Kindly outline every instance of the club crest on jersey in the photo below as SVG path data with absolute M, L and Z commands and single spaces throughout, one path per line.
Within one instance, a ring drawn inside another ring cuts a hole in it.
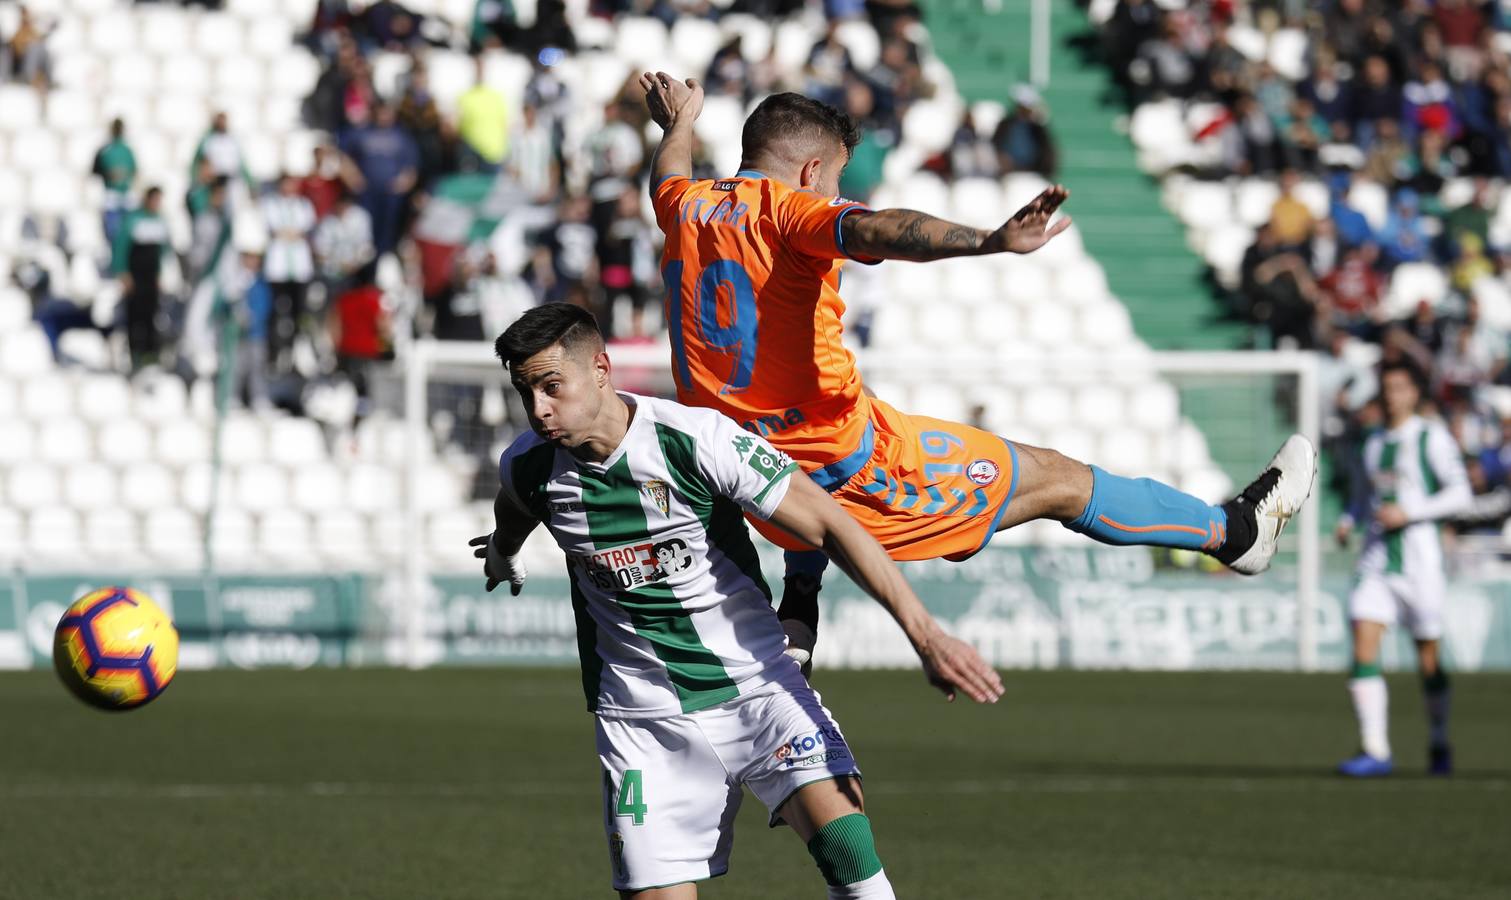
M 669 505 L 670 497 L 668 484 L 660 480 L 651 480 L 641 484 L 641 489 L 652 501 L 664 516 L 669 515 Z
M 978 485 L 985 486 L 994 483 L 1000 474 L 999 466 L 994 462 L 985 458 L 975 460 L 968 466 L 966 474 L 971 481 Z

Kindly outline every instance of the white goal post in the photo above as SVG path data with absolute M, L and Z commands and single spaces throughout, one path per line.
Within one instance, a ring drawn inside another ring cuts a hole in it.
M 1205 413 L 1188 411 L 1184 398 L 1177 412 L 1183 448 L 1154 471 L 1172 479 L 1196 466 L 1217 471 L 1204 443 L 1214 438 L 1252 445 L 1254 463 L 1245 456 L 1246 475 L 1232 474 L 1222 488 L 1236 490 L 1275 449 L 1274 425 L 1300 432 L 1320 447 L 1321 419 L 1317 360 L 1313 354 L 1298 352 L 1150 352 L 1133 355 L 1101 356 L 1076 353 L 1008 358 L 865 352 L 857 355 L 866 384 L 891 401 L 889 390 L 906 391 L 920 385 L 913 404 L 895 400 L 902 410 L 945 418 L 958 417 L 957 404 L 948 410 L 936 409 L 941 391 L 977 402 L 983 389 L 1002 386 L 1023 396 L 1066 398 L 1096 387 L 1124 390 L 1136 384 L 1170 385 L 1162 390 L 1182 398 L 1226 383 L 1251 394 L 1252 408 L 1285 407 L 1281 418 L 1266 431 L 1243 404 L 1224 409 L 1221 394 Z M 403 359 L 407 449 L 412 461 L 425 457 L 423 442 L 429 440 L 427 398 L 432 381 L 452 381 L 496 387 L 509 397 L 506 377 L 488 342 L 413 341 Z M 1296 599 L 1296 666 L 1305 672 L 1318 669 L 1318 610 L 1322 569 L 1318 487 L 1293 524 L 1286 538 L 1287 572 L 1294 568 Z M 670 350 L 662 343 L 610 347 L 610 355 L 618 371 L 632 371 L 643 380 L 648 372 L 670 386 Z M 1089 452 L 1054 444 L 1055 433 L 1018 429 L 1010 416 L 988 423 L 1007 438 L 1033 444 L 1037 441 L 1083 459 L 1101 449 L 1105 456 L 1085 460 L 1116 469 L 1106 453 L 1116 454 L 1123 432 L 1112 429 Z M 406 475 L 406 533 L 419 536 L 425 529 L 420 465 L 409 465 Z M 424 596 L 430 574 L 418 537 L 405 556 L 405 579 L 413 598 Z M 412 603 L 406 624 L 409 638 L 418 644 L 426 625 L 420 603 Z M 1013 539 L 1020 543 L 1078 537 L 1052 530 L 1029 532 L 1034 536 Z

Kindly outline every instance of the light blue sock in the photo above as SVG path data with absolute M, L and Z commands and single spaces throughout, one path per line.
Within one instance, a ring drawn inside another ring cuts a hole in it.
M 1227 516 L 1223 509 L 1150 478 L 1131 479 L 1113 475 L 1092 465 L 1093 485 L 1091 498 L 1079 518 L 1065 523 L 1065 527 L 1104 543 L 1116 545 L 1149 545 L 1211 552 L 1221 547 L 1226 538 Z

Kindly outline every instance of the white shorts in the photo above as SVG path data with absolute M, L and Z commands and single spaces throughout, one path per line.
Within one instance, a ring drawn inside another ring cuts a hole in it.
M 771 824 L 778 824 L 777 811 L 802 785 L 860 773 L 846 741 L 816 692 L 806 683 L 795 664 L 778 681 L 720 705 L 685 715 L 654 719 L 597 718 L 598 753 L 603 770 L 604 817 L 615 890 L 640 890 L 715 877 L 727 872 L 733 840 L 733 825 L 742 797 L 742 786 L 748 786 L 771 813 Z
M 1443 612 L 1446 595 L 1446 581 L 1439 575 L 1409 575 L 1390 573 L 1362 575 L 1348 599 L 1350 619 L 1377 622 L 1389 626 L 1401 622 L 1417 640 L 1437 640 L 1443 636 Z

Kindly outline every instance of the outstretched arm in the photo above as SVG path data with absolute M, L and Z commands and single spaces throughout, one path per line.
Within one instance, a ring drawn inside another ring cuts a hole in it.
M 520 594 L 526 575 L 525 567 L 517 555 L 526 539 L 538 524 L 537 520 L 518 511 L 501 490 L 495 500 L 494 511 L 496 528 L 493 533 L 473 538 L 468 545 L 475 548 L 474 557 L 485 560 L 486 590 L 490 592 L 501 582 L 509 581 L 511 596 Z
M 843 217 L 840 225 L 845 252 L 857 257 L 919 261 L 1007 252 L 1031 253 L 1070 226 L 1071 220 L 1066 216 L 1050 226 L 1049 221 L 1069 195 L 1065 188 L 1057 185 L 1047 189 L 995 231 L 973 228 L 908 209 L 887 209 L 870 212 L 859 211 Z
M 807 543 L 817 546 L 887 610 L 900 625 L 923 662 L 929 681 L 953 700 L 958 689 L 978 702 L 995 702 L 1004 690 L 999 676 L 970 645 L 946 634 L 925 608 L 898 568 L 878 543 L 825 492 L 799 471 L 789 476 L 791 485 L 769 521 Z
M 651 165 L 651 189 L 653 193 L 658 185 L 668 177 L 675 175 L 691 177 L 694 135 L 693 124 L 701 112 L 704 94 L 702 84 L 692 77 L 682 82 L 662 72 L 652 73 L 647 72 L 640 76 L 639 83 L 646 93 L 646 100 L 652 119 L 663 128 L 663 138 L 653 154 Z

